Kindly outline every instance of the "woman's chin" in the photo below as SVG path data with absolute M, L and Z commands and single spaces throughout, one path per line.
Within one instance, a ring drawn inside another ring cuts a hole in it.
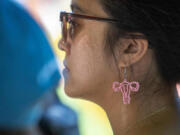
M 81 95 L 79 91 L 78 91 L 74 88 L 73 87 L 69 87 L 69 86 L 65 84 L 65 85 L 64 89 L 65 93 L 68 97 L 77 98 L 82 97 L 79 95 Z

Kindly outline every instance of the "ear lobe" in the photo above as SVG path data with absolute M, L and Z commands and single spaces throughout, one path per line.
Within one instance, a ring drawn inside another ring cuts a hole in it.
M 148 47 L 148 41 L 143 39 L 131 39 L 130 42 L 126 42 L 129 43 L 124 46 L 126 46 L 121 56 L 121 60 L 119 62 L 119 66 L 122 67 L 126 67 L 131 65 L 137 62 L 142 59 L 145 54 L 146 54 Z

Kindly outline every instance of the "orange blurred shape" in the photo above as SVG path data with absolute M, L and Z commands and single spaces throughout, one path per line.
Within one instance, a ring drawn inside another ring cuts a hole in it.
M 180 83 L 177 83 L 176 86 L 178 94 L 179 98 L 180 96 Z

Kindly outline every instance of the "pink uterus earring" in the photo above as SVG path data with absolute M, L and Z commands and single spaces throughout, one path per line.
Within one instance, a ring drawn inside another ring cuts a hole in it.
M 138 91 L 140 86 L 139 83 L 140 82 L 134 82 L 136 81 L 130 82 L 128 82 L 126 78 L 126 67 L 124 70 L 124 81 L 122 83 L 118 82 L 113 82 L 113 87 L 112 87 L 115 92 L 117 92 L 121 91 L 123 98 L 123 103 L 126 104 L 130 104 L 131 99 L 130 97 L 131 91 L 136 92 Z

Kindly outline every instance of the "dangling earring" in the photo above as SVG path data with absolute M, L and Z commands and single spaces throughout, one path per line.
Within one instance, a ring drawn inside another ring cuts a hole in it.
M 138 91 L 140 86 L 139 83 L 140 82 L 134 82 L 136 81 L 130 82 L 128 82 L 127 79 L 127 72 L 125 67 L 124 72 L 124 81 L 122 83 L 118 82 L 113 82 L 113 87 L 112 87 L 115 92 L 121 91 L 122 93 L 123 99 L 123 103 L 126 104 L 130 104 L 130 99 L 131 101 L 130 95 L 131 91 L 136 92 Z M 133 86 L 134 85 L 136 86 Z

